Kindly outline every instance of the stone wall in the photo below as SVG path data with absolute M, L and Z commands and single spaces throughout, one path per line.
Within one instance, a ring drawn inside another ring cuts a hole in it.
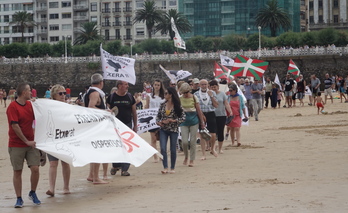
M 0 64 L 0 88 L 5 88 L 7 91 L 11 86 L 15 87 L 19 82 L 27 82 L 31 85 L 34 85 L 38 91 L 39 97 L 43 97 L 45 91 L 49 85 L 53 85 L 59 83 L 65 86 L 69 85 L 72 91 L 73 96 L 77 96 L 79 92 L 83 91 L 85 86 L 90 83 L 90 76 L 96 72 L 101 72 L 101 68 L 100 64 L 92 63 L 85 63 L 51 64 L 47 63 L 45 64 Z M 136 85 L 130 87 L 130 92 L 142 91 L 142 83 L 145 81 L 151 81 L 158 79 L 163 80 L 166 86 L 170 82 L 161 69 L 160 71 L 159 64 L 170 70 L 177 70 L 181 69 L 189 71 L 194 75 L 192 77 L 212 79 L 213 77 L 214 61 L 218 61 L 211 59 L 202 60 L 160 61 L 136 62 L 135 67 L 137 77 L 137 81 Z M 341 75 L 347 76 L 348 60 L 347 56 L 330 55 L 326 56 L 310 56 L 292 57 L 292 58 L 308 81 L 311 74 L 316 74 L 322 80 L 325 73 Z M 269 62 L 269 67 L 264 76 L 270 76 L 272 80 L 277 72 L 280 79 L 284 79 L 289 63 L 289 57 L 270 57 L 261 59 Z M 113 81 L 106 81 L 104 91 L 109 92 L 116 82 Z

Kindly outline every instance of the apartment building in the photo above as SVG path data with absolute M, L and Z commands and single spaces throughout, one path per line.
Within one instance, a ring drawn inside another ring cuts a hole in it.
M 34 8 L 34 0 L 2 0 L 0 3 L 0 44 L 8 44 L 14 42 L 21 42 L 22 37 L 22 33 L 20 28 L 11 23 L 14 14 L 19 11 L 26 11 L 33 14 Z M 30 43 L 34 41 L 35 39 L 34 27 L 29 27 L 27 30 L 26 28 L 23 35 L 25 42 Z
M 320 30 L 325 28 L 330 27 L 337 29 L 348 29 L 348 20 L 347 22 L 348 16 L 348 0 L 309 0 L 308 4 L 309 22 L 309 30 Z

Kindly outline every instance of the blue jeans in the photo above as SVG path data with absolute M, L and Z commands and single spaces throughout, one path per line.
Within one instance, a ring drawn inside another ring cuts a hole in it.
M 178 133 L 177 132 L 173 132 L 160 129 L 160 146 L 161 154 L 163 155 L 163 159 L 162 161 L 164 169 L 167 169 L 168 167 L 167 149 L 167 145 L 168 137 L 170 137 L 170 143 L 171 169 L 175 169 L 176 157 L 176 145 L 178 137 Z

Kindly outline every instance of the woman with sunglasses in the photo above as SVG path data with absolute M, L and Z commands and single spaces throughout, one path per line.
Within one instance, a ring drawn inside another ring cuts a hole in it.
M 153 83 L 152 87 L 153 87 L 152 93 L 147 95 L 146 100 L 145 109 L 149 109 L 153 108 L 158 109 L 160 105 L 160 104 L 164 102 L 164 92 L 163 83 L 159 80 L 155 80 Z M 157 139 L 156 134 L 158 134 L 159 128 L 157 128 L 149 130 L 151 138 L 151 146 L 157 149 L 157 147 L 156 143 Z M 158 157 L 155 153 L 154 158 L 155 163 L 159 162 L 158 161 Z
M 49 190 L 45 193 L 48 195 L 53 197 L 55 193 L 55 186 L 57 173 L 58 161 L 60 160 L 51 155 L 47 154 L 50 163 L 49 174 L 49 186 L 50 184 Z M 55 100 L 63 102 L 66 102 L 66 91 L 64 87 L 61 85 L 57 84 L 52 87 L 50 91 L 51 97 L 54 101 Z M 70 194 L 69 186 L 70 176 L 70 167 L 68 163 L 61 161 L 62 167 L 63 179 L 64 185 L 63 190 L 63 194 Z
M 237 85 L 233 83 L 234 84 L 229 85 L 229 89 L 230 95 L 228 99 L 229 104 L 231 109 L 234 116 L 233 120 L 227 125 L 231 128 L 231 135 L 232 145 L 234 145 L 235 138 L 232 136 L 236 135 L 237 141 L 237 146 L 241 146 L 240 139 L 240 129 L 242 122 L 242 115 L 244 114 L 245 119 L 248 119 L 245 108 L 246 108 L 242 97 L 238 95 L 238 90 Z
M 176 152 L 176 147 L 178 136 L 179 129 L 179 125 L 185 120 L 185 114 L 181 106 L 181 103 L 176 90 L 172 87 L 168 87 L 164 94 L 165 102 L 160 105 L 158 113 L 156 119 L 157 125 L 160 126 L 160 145 L 161 153 L 163 156 L 162 164 L 163 163 L 164 170 L 161 171 L 163 175 L 168 173 L 175 174 Z M 170 137 L 170 150 L 171 164 L 170 171 L 168 171 L 167 146 L 168 137 Z

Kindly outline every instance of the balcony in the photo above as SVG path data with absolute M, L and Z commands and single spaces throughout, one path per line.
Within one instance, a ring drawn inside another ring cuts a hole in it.
M 75 21 L 88 21 L 89 20 L 88 16 L 74 16 L 73 19 Z
M 83 28 L 81 27 L 74 27 L 73 31 L 75 32 L 73 33 L 80 33 Z
M 111 27 L 110 22 L 102 22 L 102 27 L 110 27 L 110 25 Z
M 121 8 L 113 8 L 112 11 L 113 13 L 117 13 L 121 12 Z
M 122 26 L 121 22 L 119 21 L 115 22 L 114 23 L 113 21 L 112 26 Z
M 38 12 L 46 12 L 47 11 L 47 7 L 37 7 L 36 10 Z
M 73 6 L 74 11 L 87 11 L 89 9 L 88 5 L 77 5 Z
M 124 7 L 123 10 L 123 12 L 132 12 L 132 7 Z
M 43 29 L 39 30 L 35 33 L 38 35 L 47 34 L 48 30 L 47 32 L 47 29 Z
M 132 36 L 130 35 L 124 35 L 123 38 L 123 40 L 132 40 Z
M 123 26 L 132 26 L 132 22 L 130 21 L 124 21 Z
M 39 18 L 41 19 L 37 19 L 36 22 L 37 23 L 47 23 L 47 18 Z
M 110 11 L 110 8 L 104 8 L 103 10 L 102 8 L 102 13 L 110 13 L 111 9 Z

